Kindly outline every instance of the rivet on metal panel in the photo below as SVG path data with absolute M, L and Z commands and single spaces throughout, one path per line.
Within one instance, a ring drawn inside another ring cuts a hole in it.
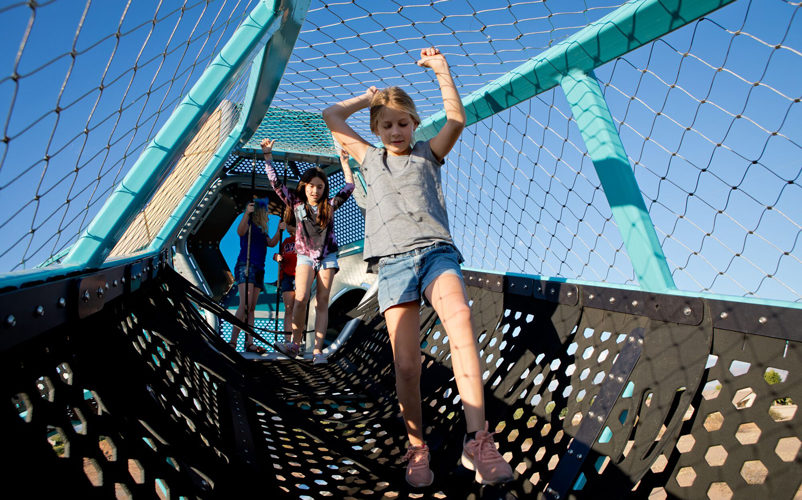
M 84 302 L 88 302 L 90 298 L 90 295 L 88 290 L 85 290 L 82 296 L 82 298 Z
M 639 303 L 637 300 L 633 300 L 631 303 L 631 304 L 633 307 L 637 307 Z
M 683 309 L 683 313 L 685 316 L 689 316 L 691 315 L 693 311 L 692 311 L 691 307 L 687 306 L 686 305 Z
M 44 315 L 44 308 L 42 305 L 38 305 L 35 309 L 34 313 L 35 315 L 40 317 Z
M 766 324 L 767 322 L 767 318 L 765 316 L 761 316 L 758 320 L 758 322 L 762 325 Z
M 595 295 L 591 293 L 592 294 L 589 294 L 588 298 L 589 300 L 593 300 L 595 297 Z
M 616 302 L 616 298 L 614 297 L 610 297 L 609 300 L 610 303 L 612 304 Z
M 8 315 L 5 320 L 6 326 L 12 327 L 16 325 L 16 318 L 12 315 Z
M 60 297 L 57 303 L 60 308 L 66 307 L 66 300 L 64 297 Z

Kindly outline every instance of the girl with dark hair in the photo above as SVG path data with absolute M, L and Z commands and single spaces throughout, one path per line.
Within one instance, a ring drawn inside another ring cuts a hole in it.
M 305 328 L 306 310 L 313 281 L 317 276 L 315 334 L 315 343 L 313 353 L 313 363 L 320 364 L 328 362 L 321 352 L 328 323 L 328 302 L 334 276 L 339 269 L 337 258 L 338 247 L 333 222 L 334 211 L 344 204 L 354 189 L 353 175 L 341 152 L 341 162 L 346 184 L 333 198 L 329 199 L 329 182 L 326 173 L 320 168 L 311 168 L 304 172 L 294 193 L 280 182 L 272 164 L 272 149 L 276 140 L 265 139 L 260 143 L 264 155 L 266 172 L 274 190 L 286 205 L 291 208 L 296 221 L 295 248 L 297 259 L 295 275 L 295 301 L 292 317 L 292 342 L 277 344 L 276 349 L 292 358 L 300 353 L 300 345 Z

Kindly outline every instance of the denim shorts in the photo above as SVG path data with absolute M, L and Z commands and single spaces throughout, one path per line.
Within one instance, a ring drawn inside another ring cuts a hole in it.
M 281 280 L 280 285 L 280 289 L 282 293 L 287 292 L 293 292 L 295 289 L 295 276 L 293 275 L 284 274 Z
M 339 269 L 337 257 L 336 253 L 330 254 L 324 257 L 322 261 L 317 262 L 307 256 L 300 254 L 297 255 L 296 269 L 298 265 L 306 265 L 312 267 L 316 273 L 322 269 L 335 269 L 335 273 Z
M 463 259 L 458 250 L 452 245 L 445 243 L 436 244 L 395 255 L 383 257 L 378 261 L 378 296 L 380 311 L 382 315 L 386 309 L 402 303 L 425 300 L 424 290 L 440 275 L 450 273 L 462 278 L 460 263 Z
M 263 281 L 264 281 L 264 269 L 256 269 L 252 264 L 249 270 L 247 282 L 262 290 L 265 288 Z M 237 285 L 246 283 L 246 275 L 245 271 L 246 265 L 244 262 L 236 262 L 234 274 Z

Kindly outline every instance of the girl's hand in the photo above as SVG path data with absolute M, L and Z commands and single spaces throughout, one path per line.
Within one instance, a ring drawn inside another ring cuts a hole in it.
M 245 213 L 248 215 L 252 214 L 255 210 L 255 203 L 253 202 L 251 202 L 247 205 Z
M 278 228 L 283 231 L 284 230 L 286 229 L 286 223 L 284 221 L 280 221 L 278 225 Z
M 349 156 L 347 151 L 341 148 L 338 152 L 340 159 L 341 164 L 344 165 L 348 165 Z
M 421 50 L 421 58 L 417 61 L 417 65 L 423 67 L 435 70 L 442 69 L 448 69 L 448 65 L 444 55 L 435 47 L 429 47 Z
M 261 148 L 264 155 L 272 155 L 272 150 L 276 140 L 271 140 L 267 138 L 264 138 L 260 143 Z
M 378 91 L 377 87 L 373 86 L 372 86 L 367 89 L 366 90 L 364 95 L 363 95 L 368 101 L 369 102 L 371 101 L 373 97 Z
M 274 260 L 279 263 L 283 261 L 283 259 L 281 255 L 279 254 L 274 254 Z

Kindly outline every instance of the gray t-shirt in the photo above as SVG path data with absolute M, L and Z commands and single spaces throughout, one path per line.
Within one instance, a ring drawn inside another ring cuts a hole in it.
M 365 209 L 365 247 L 363 256 L 365 260 L 401 253 L 440 242 L 453 244 L 448 224 L 448 219 L 441 183 L 441 163 L 434 155 L 428 141 L 415 143 L 409 156 L 391 156 L 382 148 L 368 147 L 361 166 L 367 185 L 367 199 Z

